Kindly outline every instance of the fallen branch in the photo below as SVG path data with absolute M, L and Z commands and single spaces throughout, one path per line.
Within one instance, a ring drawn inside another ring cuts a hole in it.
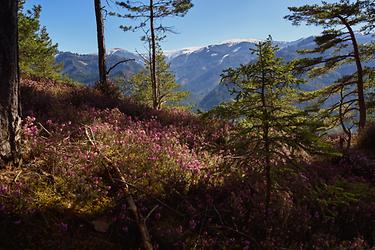
M 145 220 L 142 215 L 138 211 L 137 207 L 132 196 L 128 192 L 128 186 L 126 183 L 125 179 L 120 170 L 118 167 L 111 164 L 112 168 L 115 170 L 116 174 L 125 186 L 126 199 L 129 209 L 132 213 L 135 220 L 137 224 L 140 235 L 141 234 L 143 245 L 145 250 L 152 250 L 153 248 L 151 241 L 151 239 L 146 225 Z M 104 158 L 109 161 L 110 164 L 112 162 L 106 157 Z
M 148 214 L 145 219 L 145 223 L 148 219 L 152 214 L 159 206 L 157 204 Z
M 23 171 L 24 170 L 20 170 L 14 179 L 14 183 L 15 183 L 19 180 L 18 179 Z
M 152 242 L 146 225 L 145 220 L 139 211 L 137 207 L 131 194 L 128 193 L 129 186 L 126 181 L 119 168 L 113 164 L 111 160 L 107 157 L 101 154 L 102 153 L 98 150 L 99 155 L 100 153 L 106 161 L 104 165 L 107 167 L 111 167 L 124 186 L 124 189 L 126 197 L 126 201 L 130 211 L 131 211 L 136 222 L 137 223 L 138 229 L 142 239 L 143 246 L 145 250 L 153 250 Z M 96 146 L 94 134 L 90 127 L 85 127 L 85 134 L 92 146 Z
M 129 209 L 132 213 L 137 223 L 138 227 L 140 233 L 142 238 L 143 244 L 145 250 L 152 250 L 153 248 L 148 230 L 145 223 L 145 219 L 142 216 L 138 211 L 137 206 L 136 206 L 133 198 L 131 195 L 127 195 L 126 200 L 129 207 Z
M 52 133 L 47 130 L 41 123 L 38 123 L 39 126 L 50 136 L 52 136 Z
M 119 181 L 120 181 L 127 185 L 127 186 L 131 187 L 136 190 L 143 193 L 144 194 L 149 196 L 157 202 L 161 204 L 163 206 L 180 216 L 183 217 L 186 215 L 179 211 L 173 208 L 164 202 L 157 198 L 152 195 L 151 195 L 145 191 L 145 190 L 138 187 L 130 183 L 120 179 Z

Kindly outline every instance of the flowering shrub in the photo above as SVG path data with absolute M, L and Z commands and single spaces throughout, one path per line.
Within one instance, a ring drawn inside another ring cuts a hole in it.
M 81 249 L 138 249 L 140 245 L 137 228 L 125 200 L 130 193 L 134 198 L 139 211 L 145 218 L 155 249 L 366 249 L 375 243 L 375 212 L 374 162 L 367 154 L 357 151 L 350 151 L 333 159 L 311 160 L 309 164 L 301 162 L 296 166 L 279 166 L 273 169 L 273 189 L 269 214 L 270 218 L 265 218 L 264 188 L 263 173 L 256 168 L 254 156 L 238 159 L 231 147 L 233 126 L 219 121 L 206 121 L 188 112 L 179 110 L 155 111 L 124 98 L 111 99 L 92 89 L 60 83 L 25 80 L 22 89 L 25 114 L 23 125 L 23 165 L 17 169 L 0 171 L 0 223 L 5 226 L 0 228 L 0 238 L 10 240 L 0 243 L 0 249 L 38 249 L 42 248 Z M 126 183 L 120 183 L 113 171 L 112 166 L 119 168 Z

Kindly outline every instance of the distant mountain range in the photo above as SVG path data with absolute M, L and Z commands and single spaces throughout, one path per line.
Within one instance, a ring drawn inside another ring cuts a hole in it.
M 217 44 L 202 47 L 188 48 L 175 51 L 167 51 L 165 54 L 178 83 L 181 84 L 183 90 L 189 91 L 190 95 L 186 102 L 195 105 L 198 109 L 207 110 L 226 100 L 230 99 L 230 95 L 225 87 L 219 84 L 222 72 L 226 69 L 248 63 L 255 59 L 254 55 L 250 53 L 249 49 L 253 48 L 261 40 L 253 39 L 236 39 Z M 56 62 L 64 62 L 64 68 L 62 73 L 73 79 L 89 85 L 98 79 L 97 62 L 97 55 L 93 54 L 89 55 L 81 55 L 68 52 L 61 52 L 56 57 Z M 136 60 L 121 65 L 111 72 L 112 77 L 118 75 L 128 77 L 135 73 L 139 72 L 143 67 L 142 58 L 138 55 L 122 49 L 113 49 L 109 51 L 107 58 L 107 64 L 110 66 L 125 58 L 132 58 Z M 315 46 L 314 37 L 309 37 L 290 42 L 286 42 L 274 41 L 280 48 L 278 55 L 288 60 L 295 58 L 302 57 L 296 51 L 302 49 L 312 48 Z M 311 82 L 304 88 L 315 88 L 314 84 L 324 85 L 333 79 L 337 79 L 340 75 L 354 70 L 354 66 L 347 66 L 335 72 L 331 73 L 329 76 Z M 363 44 L 372 41 L 374 37 L 358 34 L 358 41 Z
M 65 64 L 61 73 L 68 76 L 74 80 L 83 83 L 87 85 L 92 85 L 99 79 L 98 66 L 98 56 L 95 54 L 85 54 L 83 55 L 70 52 L 61 52 L 56 55 L 56 62 Z M 108 68 L 120 61 L 124 59 L 135 59 L 135 61 L 131 61 L 126 63 L 122 63 L 112 70 L 109 77 L 120 76 L 129 77 L 143 69 L 143 64 L 141 58 L 137 55 L 133 53 L 127 51 L 123 49 L 113 49 L 108 52 L 107 59 L 106 57 Z

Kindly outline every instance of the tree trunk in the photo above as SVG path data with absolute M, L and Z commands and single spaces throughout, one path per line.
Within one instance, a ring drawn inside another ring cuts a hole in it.
M 340 16 L 338 17 L 341 21 L 346 27 L 350 35 L 352 43 L 354 55 L 355 60 L 357 69 L 357 84 L 358 98 L 359 116 L 360 114 L 359 121 L 359 133 L 360 133 L 365 129 L 366 123 L 366 114 L 367 116 L 366 109 L 366 105 L 364 93 L 364 77 L 363 68 L 361 63 L 361 59 L 359 49 L 358 43 L 353 30 L 350 25 L 345 18 L 344 18 Z
M 20 138 L 20 126 L 21 122 L 20 115 L 19 90 L 18 57 L 18 1 L 14 0 L 0 0 L 0 85 L 0 166 L 10 162 L 16 162 L 19 158 L 20 146 L 19 148 Z
M 101 88 L 102 86 L 102 91 L 104 91 L 108 90 L 107 73 L 106 69 L 105 56 L 105 46 L 104 29 L 104 25 L 102 13 L 102 8 L 101 1 L 99 0 L 94 0 L 97 30 L 98 50 L 98 61 L 99 73 Z
M 261 97 L 263 113 L 263 136 L 265 160 L 265 168 L 264 170 L 266 183 L 265 204 L 265 218 L 268 222 L 269 211 L 269 207 L 271 198 L 271 190 L 272 186 L 271 179 L 271 170 L 270 141 L 269 134 L 270 126 L 269 124 L 270 120 L 268 111 L 267 106 L 267 99 L 266 74 L 264 65 L 263 60 L 263 48 L 261 44 L 259 47 L 259 58 L 261 63 L 262 69 L 262 80 Z
M 157 89 L 158 87 L 156 73 L 156 38 L 154 24 L 154 4 L 153 0 L 150 0 L 150 7 L 149 5 L 150 11 L 150 22 L 151 42 L 151 72 L 152 76 L 151 80 L 152 84 L 153 104 L 153 108 L 158 109 L 159 109 L 158 101 L 158 93 Z

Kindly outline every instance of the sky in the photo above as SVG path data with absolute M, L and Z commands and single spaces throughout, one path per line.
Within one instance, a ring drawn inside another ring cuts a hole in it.
M 294 26 L 288 21 L 282 18 L 289 13 L 287 6 L 299 6 L 305 4 L 321 3 L 317 0 L 192 0 L 194 5 L 185 17 L 168 18 L 163 20 L 164 25 L 173 27 L 176 34 L 171 33 L 167 34 L 167 38 L 162 42 L 162 49 L 167 50 L 175 50 L 183 48 L 204 46 L 221 42 L 232 39 L 247 38 L 266 39 L 270 34 L 276 41 L 291 41 L 317 34 L 320 32 L 319 28 L 308 26 Z M 69 51 L 77 53 L 96 53 L 97 48 L 96 39 L 96 26 L 93 0 L 27 0 L 26 8 L 39 3 L 42 7 L 41 24 L 46 26 L 52 40 L 59 45 L 59 51 Z M 123 48 L 133 52 L 144 50 L 144 44 L 140 41 L 141 33 L 125 32 L 118 27 L 122 24 L 127 24 L 128 20 L 122 18 L 107 16 L 105 22 L 106 49 L 115 48 Z M 112 3 L 109 10 L 121 13 L 122 9 Z

